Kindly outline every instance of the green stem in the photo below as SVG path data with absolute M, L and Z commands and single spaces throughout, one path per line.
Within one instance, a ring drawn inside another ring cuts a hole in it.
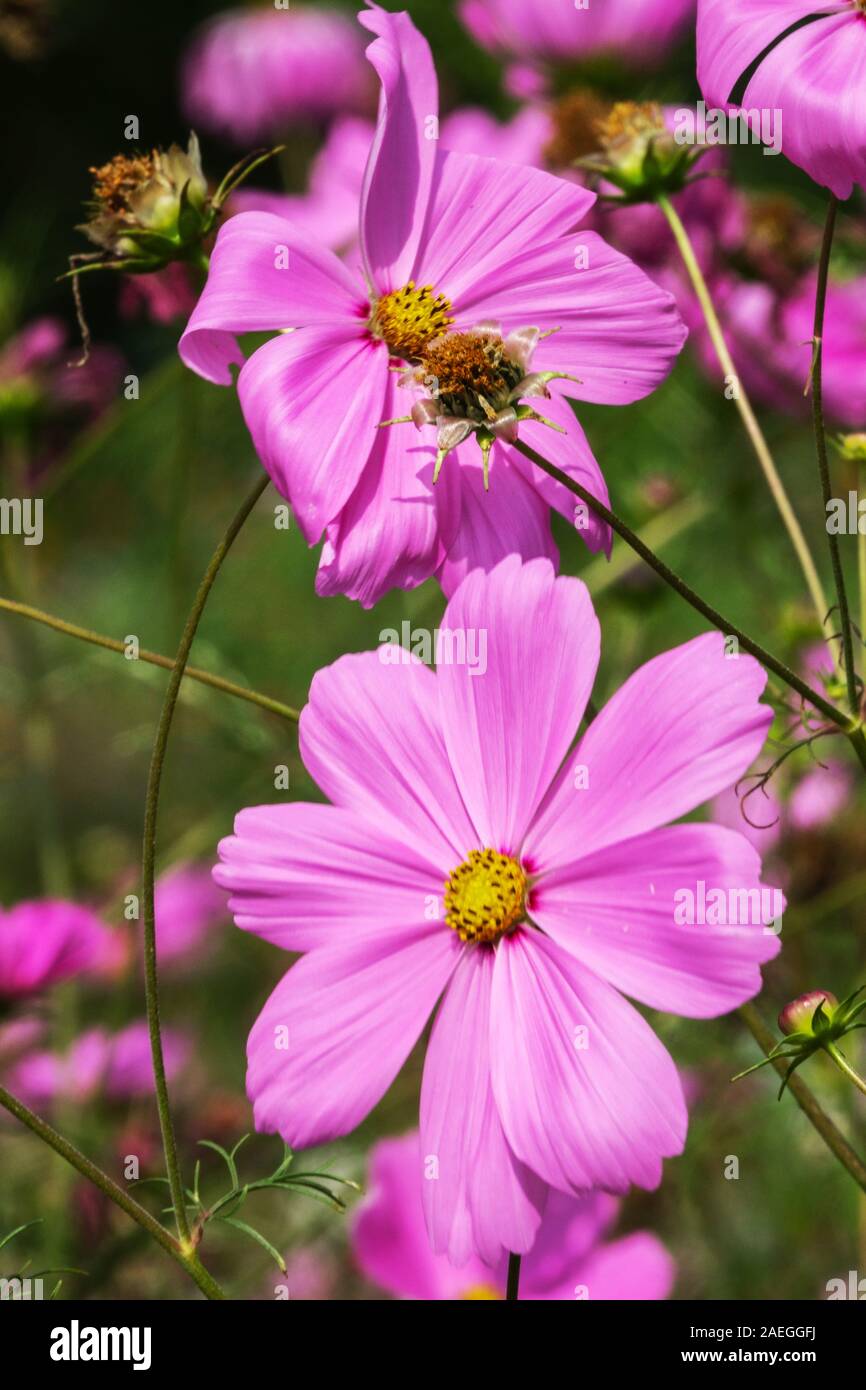
M 829 507 L 832 502 L 832 487 L 830 478 L 823 407 L 822 373 L 823 365 L 823 337 L 829 267 L 838 205 L 836 196 L 830 193 L 818 271 L 813 332 L 813 359 L 810 379 L 812 391 L 813 419 L 819 476 L 823 496 L 825 521 L 829 514 Z M 852 630 L 838 536 L 825 525 L 840 621 L 844 671 L 849 706 L 853 715 L 858 715 L 860 703 L 854 659 Z
M 178 1242 L 167 1229 L 108 1175 L 72 1144 L 0 1084 L 0 1104 L 99 1189 L 157 1242 L 184 1270 L 209 1299 L 223 1299 L 227 1296 L 202 1264 L 195 1252 L 185 1253 Z
M 794 1096 L 797 1102 L 827 1146 L 848 1172 L 861 1189 L 866 1193 L 866 1164 L 850 1145 L 824 1110 L 810 1089 L 798 1074 L 794 1073 L 788 1082 L 788 1088 Z M 773 1050 L 777 1041 L 754 1005 L 748 1002 L 739 1009 L 739 1014 L 766 1056 Z M 784 1057 L 773 1059 L 772 1065 L 780 1076 L 784 1077 L 789 1066 Z
M 843 1055 L 832 1042 L 825 1045 L 825 1050 L 837 1066 L 854 1085 L 858 1089 L 866 1095 L 866 1082 L 846 1060 Z
M 733 361 L 707 285 L 696 257 L 687 231 L 674 207 L 665 195 L 660 195 L 657 203 L 669 223 L 703 314 L 711 340 L 725 376 L 736 380 L 735 403 L 799 562 L 812 600 L 820 628 L 828 639 L 833 635 L 828 615 L 828 603 L 813 558 L 762 431 Z
M 160 1026 L 154 904 L 154 885 L 158 808 L 162 773 L 171 726 L 188 657 L 212 586 L 228 552 L 250 513 L 270 482 L 265 474 L 260 478 L 232 521 L 214 553 L 200 584 L 183 633 L 166 692 L 154 742 L 146 793 L 142 861 L 143 926 L 146 1004 L 157 1102 L 167 1170 L 178 1233 L 183 1250 L 190 1252 L 190 1234 L 167 1087 Z
M 65 634 L 117 653 L 125 654 L 127 649 L 123 642 L 68 622 L 30 605 L 0 597 L 0 610 L 24 617 Z M 257 705 L 296 724 L 299 718 L 299 712 L 280 701 L 199 668 L 187 665 L 184 675 L 201 683 Z M 148 650 L 139 649 L 138 660 L 170 670 L 174 668 L 174 659 Z
M 741 647 L 752 655 L 842 730 L 849 737 L 862 764 L 866 769 L 866 743 L 862 728 L 820 694 L 812 689 L 787 665 L 767 651 L 698 595 L 627 526 L 620 518 L 576 481 L 520 439 L 513 446 L 545 473 L 560 483 L 585 503 L 623 539 L 664 581 L 723 634 L 736 637 Z
M 509 1253 L 507 1277 L 506 1301 L 519 1301 L 519 1286 L 521 1262 L 521 1255 Z

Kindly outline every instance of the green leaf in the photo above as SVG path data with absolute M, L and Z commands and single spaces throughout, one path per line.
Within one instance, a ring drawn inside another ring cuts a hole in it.
M 270 1254 L 277 1264 L 282 1273 L 286 1274 L 286 1266 L 283 1258 L 274 1246 L 259 1232 L 251 1226 L 232 1217 L 221 1217 L 217 1219 L 223 1223 L 241 1231 L 255 1241 Z
M 17 1227 L 0 1240 L 0 1251 L 12 1240 L 18 1235 L 28 1229 L 42 1223 L 43 1218 L 36 1218 Z

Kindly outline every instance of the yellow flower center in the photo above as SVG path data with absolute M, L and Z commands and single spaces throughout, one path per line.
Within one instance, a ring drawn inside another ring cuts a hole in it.
M 526 876 L 520 864 L 514 859 L 491 848 L 470 851 L 468 858 L 452 872 L 445 886 L 445 923 L 457 933 L 464 942 L 494 944 L 525 917 Z
M 421 354 L 415 379 L 426 385 L 440 403 L 445 414 L 484 423 L 509 404 L 512 392 L 526 374 L 522 366 L 507 356 L 502 339 L 494 334 L 451 332 L 432 342 Z
M 387 344 L 392 355 L 409 360 L 417 358 L 428 343 L 443 334 L 453 321 L 450 311 L 451 305 L 445 296 L 437 293 L 432 286 L 416 287 L 413 280 L 401 289 L 387 293 L 374 304 L 370 318 L 370 327 L 373 334 Z
M 485 1301 L 502 1300 L 502 1295 L 491 1285 L 483 1284 L 479 1284 L 469 1288 L 462 1296 L 463 1301 Z

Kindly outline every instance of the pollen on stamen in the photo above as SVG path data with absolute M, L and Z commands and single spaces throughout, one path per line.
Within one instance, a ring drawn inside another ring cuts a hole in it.
M 383 295 L 373 306 L 369 321 L 371 332 L 386 343 L 393 355 L 408 361 L 416 360 L 428 344 L 446 331 L 454 321 L 450 313 L 451 305 L 445 296 L 436 292 L 432 286 L 417 287 L 413 280 L 402 288 Z
M 491 848 L 471 851 L 464 862 L 453 871 L 446 882 L 444 899 L 446 924 L 468 944 L 493 944 L 524 920 L 526 909 L 526 875 L 517 860 Z

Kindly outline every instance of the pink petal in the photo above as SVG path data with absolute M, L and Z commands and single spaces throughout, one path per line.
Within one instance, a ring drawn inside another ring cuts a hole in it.
M 220 864 L 213 869 L 216 881 L 233 894 L 228 902 L 238 927 L 250 931 L 286 950 L 299 951 L 352 939 L 359 931 L 388 933 L 422 919 L 429 896 L 442 897 L 442 878 L 402 840 L 388 837 L 351 812 L 306 802 L 245 808 L 235 819 L 234 835 L 219 843 Z
M 537 931 L 525 930 L 501 940 L 496 951 L 491 1012 L 491 1045 L 493 1090 L 506 1137 L 517 1155 L 551 1185 L 566 1191 L 598 1187 L 623 1193 L 633 1183 L 651 1189 L 660 1183 L 663 1158 L 683 1151 L 688 1117 L 678 1074 L 670 1056 L 643 1018 L 614 990 Z
M 432 1246 L 460 1266 L 476 1253 L 490 1266 L 497 1263 L 504 1250 L 523 1254 L 532 1246 L 545 1196 L 545 1186 L 516 1159 L 505 1139 L 493 1099 L 490 1075 L 490 1002 L 494 963 L 493 952 L 487 949 L 465 949 L 439 1011 L 428 1048 L 423 1075 L 420 1116 L 421 1158 L 425 1166 L 421 1194 Z
M 541 341 L 533 357 L 533 371 L 561 370 L 579 378 L 580 383 L 562 383 L 562 389 L 575 398 L 609 404 L 625 404 L 646 396 L 667 376 L 688 335 L 673 298 L 634 264 L 592 232 L 578 232 L 573 235 L 535 244 L 522 237 L 509 258 L 503 256 L 486 275 L 475 278 L 455 306 L 458 328 L 468 328 L 481 321 L 500 321 L 506 334 L 529 325 L 556 332 Z
M 558 392 L 564 389 L 570 392 L 570 382 L 552 383 L 554 393 L 550 399 L 536 402 L 538 412 L 558 425 L 564 434 L 559 433 L 542 424 L 531 421 L 520 422 L 520 438 L 540 454 L 586 488 L 592 496 L 608 506 L 610 500 L 606 483 L 581 426 L 568 400 Z M 509 450 L 515 462 L 534 489 L 546 502 L 568 520 L 591 551 L 604 550 L 609 557 L 612 546 L 612 532 L 607 524 L 599 520 L 595 513 L 574 494 L 517 452 Z
M 744 73 L 759 56 L 797 21 L 821 11 L 848 9 L 842 2 L 835 4 L 830 0 L 769 0 L 698 0 L 697 31 L 697 70 L 698 80 L 707 103 L 712 106 L 727 107 L 731 94 Z
M 520 1296 L 535 1297 L 555 1297 L 547 1291 L 573 1280 L 575 1269 L 583 1264 L 595 1248 L 599 1246 L 616 1219 L 620 1204 L 615 1198 L 606 1193 L 595 1191 L 580 1197 L 554 1190 L 549 1190 L 543 1218 L 533 1247 L 521 1265 Z
M 279 491 L 290 500 L 305 540 L 312 545 L 344 505 L 377 445 L 388 374 L 387 352 L 345 325 L 322 328 L 307 328 L 276 337 L 258 349 L 245 364 L 238 379 L 239 399 L 258 454 Z
M 266 212 L 247 212 L 230 218 L 221 228 L 212 253 L 208 279 L 178 346 L 183 362 L 200 375 L 219 384 L 231 384 L 230 365 L 242 365 L 245 359 L 236 341 L 237 334 L 312 325 L 345 325 L 347 337 L 363 318 L 367 307 L 362 287 L 332 252 L 318 245 L 292 223 Z M 288 265 L 280 268 L 287 254 Z
M 866 84 L 866 27 L 863 14 L 846 5 L 845 12 L 831 18 L 823 18 L 789 35 L 762 60 L 745 93 L 742 105 L 748 110 L 756 107 L 785 113 L 779 117 L 783 154 L 841 199 L 849 198 L 854 184 L 866 185 L 866 112 L 863 95 Z
M 509 266 L 529 246 L 546 245 L 575 226 L 593 205 L 595 196 L 579 185 L 534 168 L 512 165 L 482 156 L 444 150 L 439 153 L 422 250 L 414 271 L 418 283 L 430 283 L 447 296 L 463 320 L 483 293 L 479 286 L 499 286 L 503 275 L 510 284 Z M 476 315 L 469 327 L 489 315 Z M 508 294 L 502 293 L 500 303 L 508 303 Z M 572 295 L 575 280 L 572 251 Z M 537 320 L 522 318 L 520 326 Z M 499 311 L 489 317 L 499 319 Z
M 352 1131 L 382 1098 L 413 1047 L 453 969 L 460 951 L 460 940 L 438 922 L 314 951 L 301 959 L 284 977 L 270 996 L 252 1030 L 248 1044 L 247 1090 L 253 1105 L 257 1131 L 279 1133 L 291 1147 L 302 1148 L 331 1141 Z
M 654 1301 L 666 1299 L 672 1290 L 676 1275 L 676 1263 L 658 1238 L 647 1232 L 635 1232 L 592 1252 L 584 1262 L 573 1266 L 569 1277 L 559 1286 L 538 1294 L 528 1293 L 529 1298 L 564 1301 L 578 1298 L 593 1301 Z
M 485 846 L 518 854 L 524 836 L 573 739 L 591 691 L 599 656 L 599 628 L 586 587 L 577 579 L 556 578 L 548 560 L 535 560 L 524 566 L 512 555 L 487 575 L 478 570 L 468 577 L 448 604 L 442 627 L 460 632 L 486 634 L 486 668 L 445 664 L 437 672 L 442 723 L 448 752 L 465 804 Z
M 445 1256 L 434 1254 L 427 1234 L 421 1197 L 424 1168 L 418 1132 L 414 1131 L 400 1138 L 379 1140 L 372 1150 L 366 1196 L 356 1209 L 352 1232 L 352 1251 L 365 1276 L 381 1288 L 398 1297 L 430 1301 L 458 1299 L 468 1280 L 477 1284 L 490 1281 L 490 1272 L 477 1260 L 469 1268 L 456 1269 Z
M 315 675 L 300 723 L 300 749 L 307 771 L 330 800 L 368 821 L 371 835 L 380 828 L 387 837 L 410 845 L 415 855 L 445 878 L 479 841 L 464 806 L 449 763 L 441 726 L 436 675 L 403 649 L 390 644 L 375 652 L 347 655 Z
M 744 654 L 726 657 L 724 637 L 709 632 L 656 657 L 639 668 L 605 706 L 584 735 L 527 838 L 526 849 L 538 873 L 573 861 L 576 843 L 584 855 L 665 824 L 695 808 L 738 780 L 760 751 L 773 716 L 770 708 L 758 702 L 768 678 L 756 661 Z
M 429 46 L 406 13 L 390 14 L 377 7 L 360 13 L 359 22 L 379 37 L 368 48 L 367 55 L 382 83 L 377 126 L 366 169 L 361 199 L 361 240 L 364 265 L 370 283 L 383 292 L 400 287 L 410 279 L 424 225 L 437 150 L 438 86 Z
M 432 576 L 442 557 L 442 538 L 455 528 L 459 493 L 452 480 L 440 480 L 434 488 L 432 481 L 436 454 L 434 435 L 420 435 L 413 424 L 400 424 L 375 430 L 370 454 L 355 490 L 328 531 L 316 583 L 317 594 L 325 596 L 342 593 L 370 608 L 393 588 L 412 589 Z M 386 385 L 384 403 L 377 412 L 376 423 L 408 414 L 412 399 L 397 387 L 392 372 Z
M 544 556 L 558 569 L 559 554 L 551 533 L 548 505 L 525 477 L 521 457 L 506 445 L 494 443 L 491 456 L 489 491 L 484 489 L 480 450 L 473 437 L 446 457 L 440 481 L 457 483 L 460 509 L 459 523 L 437 576 L 446 596 L 451 596 L 468 573 L 475 568 L 489 571 L 510 554 L 517 554 L 525 561 Z
M 745 837 L 715 825 L 691 824 L 655 830 L 583 857 L 577 837 L 572 862 L 546 875 L 533 887 L 531 903 L 532 920 L 564 949 L 618 989 L 651 1007 L 690 1017 L 711 1017 L 731 1010 L 755 995 L 761 988 L 760 965 L 778 954 L 781 942 L 769 926 L 784 910 L 784 895 L 768 887 L 761 898 L 760 859 Z M 723 917 L 722 924 L 681 922 L 684 890 L 692 893 L 696 916 Z M 725 912 L 700 912 L 698 904 L 719 888 L 725 893 Z M 724 925 L 726 918 L 744 918 L 743 924 Z

